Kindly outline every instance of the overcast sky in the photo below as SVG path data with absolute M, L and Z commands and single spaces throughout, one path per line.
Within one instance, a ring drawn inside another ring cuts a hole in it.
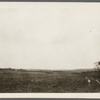
M 100 61 L 100 4 L 88 3 L 56 3 L 35 3 L 29 2 L 31 3 L 0 3 L 0 68 L 26 68 L 31 69 L 29 68 L 36 69 L 62 69 L 93 68 L 94 66 L 94 62 L 99 61 Z

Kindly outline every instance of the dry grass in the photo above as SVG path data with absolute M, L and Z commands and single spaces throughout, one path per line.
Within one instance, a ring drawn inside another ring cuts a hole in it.
M 35 93 L 39 92 L 40 93 L 70 93 L 68 92 L 72 93 L 85 92 L 100 92 L 100 85 L 96 82 L 92 80 L 91 83 L 91 85 L 89 86 L 86 79 L 85 80 L 85 76 L 89 76 L 87 77 L 92 78 L 93 76 L 94 80 L 96 77 L 99 81 L 100 79 L 99 74 L 96 72 L 82 72 L 66 71 L 19 71 L 12 70 L 8 69 L 10 70 L 0 70 L 0 92 L 3 93 L 31 93 L 31 92 Z

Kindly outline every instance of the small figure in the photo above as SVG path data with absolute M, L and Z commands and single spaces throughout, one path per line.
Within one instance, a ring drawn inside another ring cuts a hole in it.
M 86 75 L 85 79 L 87 80 L 88 84 L 89 88 L 91 84 L 91 81 Z
M 90 86 L 91 80 L 89 79 L 88 78 L 88 84 L 90 88 Z

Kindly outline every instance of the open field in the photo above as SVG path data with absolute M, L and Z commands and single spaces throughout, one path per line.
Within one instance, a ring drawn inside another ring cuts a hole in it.
M 97 72 L 93 71 L 89 71 L 83 72 L 79 70 L 79 71 L 74 70 L 72 71 L 59 71 L 39 70 L 31 70 L 33 71 L 25 70 L 17 70 L 17 71 L 13 69 L 1 69 L 0 72 L 0 93 L 38 93 L 57 93 L 77 93 L 96 92 L 100 92 L 100 84 L 99 84 L 94 80 L 98 79 L 100 82 L 100 74 Z M 88 84 L 87 79 L 85 79 L 86 76 L 91 80 L 91 84 Z

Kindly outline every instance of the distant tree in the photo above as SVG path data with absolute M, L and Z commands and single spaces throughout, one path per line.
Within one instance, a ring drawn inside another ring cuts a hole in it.
M 100 61 L 94 63 L 95 65 L 95 70 L 100 72 Z

